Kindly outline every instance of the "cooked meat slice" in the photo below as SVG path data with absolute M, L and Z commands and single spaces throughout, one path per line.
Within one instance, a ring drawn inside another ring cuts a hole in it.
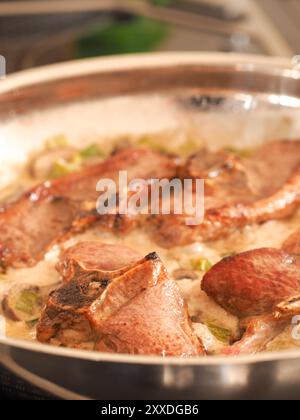
M 142 256 L 137 252 L 128 247 L 121 245 L 120 246 L 114 245 L 104 244 L 94 241 L 96 242 L 81 242 L 65 250 L 61 255 L 56 268 L 66 282 L 72 279 L 93 273 L 97 273 L 104 278 L 110 279 L 116 277 L 124 272 L 124 270 L 128 270 L 128 266 L 137 262 L 142 259 Z
M 47 250 L 54 244 L 65 239 L 72 233 L 80 231 L 101 218 L 96 210 L 96 202 L 99 194 L 96 190 L 96 186 L 99 180 L 106 178 L 117 181 L 121 170 L 126 170 L 128 174 L 128 180 L 135 178 L 149 179 L 154 178 L 172 178 L 176 175 L 177 167 L 175 159 L 165 155 L 144 149 L 127 149 L 121 151 L 101 164 L 90 166 L 77 173 L 65 176 L 50 182 L 46 182 L 38 186 L 27 193 L 15 203 L 0 208 L 0 264 L 3 270 L 10 266 L 15 267 L 32 266 L 42 259 Z M 115 218 L 118 222 L 118 216 L 104 216 L 104 223 L 115 225 Z M 119 228 L 123 227 L 119 224 Z
M 75 347 L 93 341 L 94 335 L 86 316 L 89 307 L 97 297 L 101 295 L 105 289 L 108 283 L 106 279 L 100 280 L 96 277 L 94 282 L 91 275 L 90 277 L 76 278 L 66 283 L 51 294 L 37 326 L 37 338 L 40 342 L 57 344 L 69 347 Z
M 62 254 L 61 259 L 56 268 L 64 278 L 65 283 L 51 294 L 44 309 L 39 323 L 37 329 L 37 337 L 40 342 L 49 342 L 53 341 L 66 346 L 73 346 L 89 342 L 93 339 L 93 333 L 86 316 L 89 310 L 89 306 L 93 303 L 95 299 L 101 295 L 113 278 L 118 276 L 124 271 L 132 266 L 135 261 L 138 265 L 139 258 L 137 253 L 129 248 L 93 242 L 82 242 L 68 249 Z
M 267 344 L 280 334 L 294 315 L 300 313 L 300 259 L 280 250 L 266 248 L 246 252 L 232 257 L 226 258 L 212 268 L 204 277 L 201 288 L 212 298 L 226 310 L 242 319 L 241 327 L 245 332 L 241 340 L 226 349 L 222 354 L 236 356 L 242 354 L 254 354 L 264 350 Z
M 284 243 L 282 246 L 282 249 L 288 253 L 291 254 L 300 256 L 300 230 L 298 230 L 290 236 Z
M 269 343 L 279 335 L 284 329 L 286 325 L 286 322 L 277 320 L 271 316 L 262 316 L 248 321 L 245 332 L 241 340 L 223 350 L 221 354 L 228 356 L 234 356 L 254 354 L 264 351 L 268 343 Z
M 183 177 L 189 177 L 195 179 L 203 179 L 208 180 L 208 194 L 213 195 L 217 198 L 219 194 L 223 194 L 226 201 L 234 202 L 236 198 L 240 201 L 243 197 L 247 201 L 251 201 L 255 196 L 260 197 L 264 197 L 272 195 L 287 181 L 300 164 L 300 141 L 294 141 L 284 140 L 282 141 L 275 141 L 266 143 L 260 147 L 244 154 L 236 152 L 226 151 L 211 152 L 204 150 L 197 153 L 188 159 L 183 171 Z M 248 195 L 254 196 L 249 198 Z
M 147 256 L 133 267 L 129 268 L 129 270 L 112 282 L 110 284 L 106 291 L 105 295 L 100 299 L 95 301 L 91 307 L 90 316 L 91 323 L 97 328 L 99 327 L 101 322 L 110 316 L 115 312 L 119 310 L 122 306 L 145 290 L 150 286 L 154 286 L 167 279 L 167 273 L 156 253 L 154 253 Z
M 126 304 L 117 312 L 105 321 L 97 331 L 100 337 L 95 348 L 100 351 L 133 354 L 188 357 L 200 355 L 204 355 L 204 350 L 188 321 L 188 316 L 183 299 L 175 282 L 169 280 L 158 285 L 147 289 L 131 301 Z
M 96 350 L 125 353 L 146 354 L 175 355 L 184 357 L 205 354 L 202 346 L 192 329 L 189 320 L 186 307 L 175 282 L 169 280 L 165 268 L 155 253 L 150 255 L 133 265 L 129 266 L 122 276 L 109 280 L 99 277 L 99 272 L 95 271 L 95 278 L 92 273 L 70 280 L 49 296 L 48 302 L 37 328 L 37 337 L 39 341 L 71 347 L 84 347 L 89 343 L 95 344 Z
M 300 260 L 280 250 L 265 248 L 246 252 L 232 257 L 226 258 L 212 268 L 204 277 L 202 284 L 202 289 L 213 299 L 225 309 L 240 318 L 258 316 L 272 313 L 279 303 L 287 299 L 300 293 Z
M 175 282 L 170 280 L 160 260 L 154 253 L 146 258 L 145 262 L 112 282 L 103 296 L 91 306 L 90 320 L 98 336 L 96 347 L 98 351 L 134 354 L 187 357 L 199 355 L 204 355 L 204 350 L 202 345 L 192 329 L 188 316 L 186 305 Z
M 231 234 L 237 229 L 241 229 L 248 225 L 265 222 L 269 220 L 286 218 L 293 214 L 300 205 L 300 141 L 271 142 L 254 152 L 251 158 L 241 159 L 219 152 L 213 156 L 206 151 L 202 152 L 203 158 L 201 162 L 201 154 L 192 157 L 188 162 L 183 172 L 183 176 L 205 179 L 205 215 L 203 224 L 190 226 L 185 223 L 187 215 L 151 216 L 148 223 L 151 234 L 164 247 L 181 246 L 198 241 L 212 241 Z
M 248 177 L 242 161 L 238 156 L 223 151 L 211 152 L 203 150 L 189 158 L 182 172 L 183 179 L 201 179 L 205 180 L 205 189 L 206 209 L 223 206 L 227 203 L 244 202 L 252 202 L 255 198 L 255 193 L 251 189 Z
M 290 179 L 292 174 L 299 168 L 300 162 L 300 141 L 283 140 L 279 141 L 268 142 L 258 149 L 249 157 L 243 160 L 243 165 L 248 178 L 251 189 L 261 196 L 264 197 L 270 196 L 274 194 Z
M 300 295 L 290 296 L 287 300 L 281 302 L 276 306 L 275 310 L 274 315 L 276 319 L 285 320 L 289 320 L 296 315 L 300 315 Z

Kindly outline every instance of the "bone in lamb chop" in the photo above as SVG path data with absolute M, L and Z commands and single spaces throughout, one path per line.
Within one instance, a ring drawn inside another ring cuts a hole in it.
M 204 277 L 202 284 L 202 289 L 221 306 L 229 312 L 239 317 L 241 321 L 241 327 L 245 332 L 241 340 L 225 350 L 224 355 L 253 354 L 264 350 L 267 344 L 282 332 L 296 313 L 300 314 L 300 259 L 283 251 L 271 248 L 264 248 L 246 252 L 235 256 L 226 258 L 214 266 Z
M 82 243 L 66 251 L 61 258 L 58 269 L 65 277 L 65 283 L 50 296 L 37 328 L 37 339 L 42 342 L 72 347 L 88 348 L 106 352 L 187 357 L 204 354 L 203 346 L 192 330 L 185 303 L 175 282 L 170 280 L 159 257 L 154 253 L 142 259 L 131 249 L 118 246 L 109 246 L 98 243 Z M 94 254 L 96 263 L 91 259 Z
M 120 217 L 116 215 L 100 216 L 96 210 L 96 203 L 100 193 L 96 191 L 96 185 L 102 178 L 118 181 L 119 171 L 126 170 L 128 175 L 128 181 L 138 178 L 147 180 L 154 178 L 167 178 L 171 179 L 177 175 L 177 161 L 172 157 L 145 149 L 128 148 L 118 152 L 103 163 L 87 167 L 76 173 L 64 176 L 53 181 L 46 182 L 34 188 L 25 194 L 15 202 L 0 207 L 0 269 L 5 270 L 10 266 L 15 268 L 32 266 L 42 259 L 47 251 L 55 244 L 66 239 L 72 234 L 82 231 L 97 221 L 101 222 L 104 227 L 113 228 L 117 224 L 118 231 L 126 231 L 134 227 L 135 221 L 130 217 Z
M 186 226 L 186 215 L 154 216 L 150 217 L 148 227 L 155 240 L 166 247 L 186 245 L 198 241 L 209 241 L 228 236 L 235 231 L 248 225 L 261 223 L 274 219 L 283 219 L 292 215 L 300 205 L 300 141 L 276 141 L 268 143 L 253 151 L 249 156 L 245 157 L 223 151 L 215 152 L 202 151 L 190 157 L 181 171 L 182 178 L 205 179 L 205 217 L 202 224 L 195 226 Z

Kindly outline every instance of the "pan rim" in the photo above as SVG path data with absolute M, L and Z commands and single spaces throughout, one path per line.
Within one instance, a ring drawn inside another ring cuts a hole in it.
M 31 85 L 36 85 L 57 80 L 64 79 L 86 75 L 92 75 L 101 72 L 114 72 L 127 70 L 146 69 L 161 67 L 191 66 L 200 65 L 204 67 L 214 66 L 219 67 L 233 67 L 237 72 L 242 70 L 252 72 L 259 70 L 274 74 L 278 74 L 300 80 L 300 71 L 293 67 L 292 61 L 287 58 L 228 53 L 201 53 L 179 52 L 169 52 L 165 53 L 126 54 L 119 56 L 83 59 L 44 66 L 38 68 L 20 71 L 7 76 L 6 78 L 0 81 L 0 95 L 17 89 L 21 89 Z
M 19 350 L 23 350 L 47 355 L 101 363 L 112 363 L 138 365 L 177 366 L 189 366 L 193 367 L 200 366 L 210 367 L 215 366 L 233 366 L 250 365 L 262 363 L 270 363 L 274 362 L 300 359 L 300 354 L 299 350 L 291 350 L 257 354 L 258 355 L 228 356 L 214 356 L 187 358 L 152 356 L 105 353 L 85 350 L 63 348 L 37 342 L 33 342 L 4 337 L 0 337 L 0 346 L 11 347 Z

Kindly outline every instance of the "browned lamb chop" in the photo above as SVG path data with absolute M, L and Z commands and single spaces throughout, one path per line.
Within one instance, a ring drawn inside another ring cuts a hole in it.
M 190 324 L 185 303 L 175 282 L 169 279 L 162 263 L 156 254 L 151 254 L 138 262 L 134 251 L 123 249 L 117 246 L 113 252 L 113 246 L 100 244 L 92 246 L 95 257 L 95 263 L 91 260 L 91 243 L 83 243 L 66 252 L 60 261 L 65 263 L 70 255 L 70 264 L 57 266 L 67 281 L 50 296 L 37 328 L 38 341 L 71 347 L 94 348 L 99 351 L 126 353 L 160 355 L 171 355 L 185 357 L 205 354 L 202 345 L 194 333 Z M 76 277 L 69 278 L 72 272 Z M 123 265 L 127 263 L 127 268 Z
M 128 174 L 128 180 L 139 178 L 145 179 L 160 178 L 172 178 L 176 176 L 177 170 L 177 164 L 175 158 L 145 149 L 128 148 L 120 151 L 106 161 L 102 163 L 84 168 L 80 172 L 64 176 L 53 181 L 46 182 L 32 189 L 15 202 L 0 207 L 0 267 L 4 270 L 9 267 L 34 266 L 54 244 L 66 239 L 69 235 L 83 230 L 97 220 L 101 220 L 104 225 L 112 226 L 116 223 L 119 230 L 131 228 L 131 219 L 122 218 L 112 215 L 112 217 L 100 217 L 96 210 L 96 202 L 99 194 L 96 190 L 96 186 L 99 180 L 106 178 L 118 181 L 119 171 L 126 170 Z
M 300 141 L 277 141 L 265 145 L 252 152 L 249 157 L 242 157 L 223 151 L 214 153 L 203 150 L 189 158 L 182 172 L 182 178 L 205 179 L 205 215 L 203 223 L 197 226 L 187 226 L 186 221 L 186 215 L 155 216 L 149 217 L 149 227 L 154 239 L 163 246 L 168 247 L 185 245 L 197 241 L 208 241 L 227 236 L 236 230 L 252 224 L 262 223 L 272 219 L 280 219 L 285 218 L 293 214 L 300 204 Z
M 118 276 L 132 265 L 136 264 L 142 257 L 136 252 L 130 248 L 122 246 L 104 244 L 97 242 L 81 242 L 69 248 L 63 252 L 57 265 L 57 270 L 62 276 L 64 284 L 52 293 L 49 298 L 46 307 L 43 312 L 40 322 L 37 328 L 38 339 L 43 342 L 48 342 L 49 340 L 61 342 L 62 345 L 71 345 L 81 344 L 86 345 L 94 338 L 89 323 L 86 318 L 86 313 L 94 300 L 101 295 L 113 278 Z
M 295 313 L 300 313 L 299 297 L 300 293 L 300 260 L 296 257 L 278 249 L 266 248 L 246 252 L 235 256 L 226 258 L 214 266 L 204 277 L 202 284 L 202 289 L 221 306 L 229 312 L 241 318 L 241 328 L 245 330 L 242 340 L 225 350 L 224 354 L 235 355 L 246 353 L 255 353 L 264 349 L 266 345 L 282 331 Z

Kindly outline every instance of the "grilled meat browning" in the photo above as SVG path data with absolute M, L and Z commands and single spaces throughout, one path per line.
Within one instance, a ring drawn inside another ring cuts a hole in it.
M 55 244 L 67 238 L 72 233 L 80 232 L 97 220 L 102 220 L 96 210 L 96 202 L 99 194 L 96 190 L 96 186 L 99 180 L 106 178 L 113 180 L 118 184 L 119 171 L 126 170 L 128 175 L 128 180 L 135 178 L 149 179 L 154 178 L 173 178 L 176 174 L 177 168 L 175 160 L 171 157 L 144 149 L 127 149 L 121 151 L 110 158 L 106 162 L 93 166 L 88 167 L 77 173 L 65 176 L 51 182 L 46 182 L 31 190 L 16 202 L 2 207 L 0 211 L 0 264 L 3 270 L 11 266 L 15 267 L 32 266 L 42 259 L 45 253 Z M 118 216 L 103 216 L 102 225 L 114 226 Z M 131 219 L 126 226 L 127 230 L 131 227 Z M 117 228 L 121 229 L 120 223 Z
M 196 241 L 209 241 L 218 239 L 229 235 L 237 229 L 241 229 L 248 225 L 265 222 L 269 220 L 286 218 L 293 214 L 300 204 L 300 142 L 292 141 L 283 141 L 270 143 L 253 152 L 250 158 L 241 158 L 225 152 L 210 153 L 203 151 L 191 157 L 182 172 L 184 177 L 200 178 L 205 180 L 205 213 L 204 222 L 197 226 L 186 226 L 186 215 L 152 216 L 149 220 L 149 228 L 152 233 L 153 238 L 163 246 L 167 247 L 187 245 Z
M 63 259 L 66 260 L 69 256 L 72 263 L 75 253 L 77 261 L 77 270 L 73 271 L 67 270 L 67 282 L 50 296 L 37 328 L 37 337 L 39 341 L 71 347 L 90 347 L 100 351 L 108 351 L 121 353 L 161 355 L 171 355 L 185 357 L 204 354 L 203 347 L 194 333 L 190 324 L 185 303 L 175 282 L 170 280 L 162 263 L 155 253 L 149 255 L 140 261 L 136 261 L 136 253 L 127 249 L 119 262 L 112 255 L 113 247 L 100 244 L 96 251 L 96 244 L 92 244 L 96 256 L 100 259 L 95 264 L 90 260 L 91 243 L 83 243 L 64 253 Z M 121 255 L 121 249 L 115 246 L 115 255 Z M 79 253 L 83 253 L 83 258 L 79 258 Z M 75 277 L 70 278 L 71 273 L 75 273 Z M 84 260 L 86 265 L 84 269 L 82 264 Z M 127 260 L 127 268 L 123 267 Z
M 93 340 L 93 332 L 90 327 L 87 315 L 90 305 L 101 295 L 108 285 L 111 280 L 127 270 L 141 259 L 138 254 L 130 248 L 104 244 L 97 242 L 82 242 L 64 251 L 56 268 L 63 278 L 64 284 L 52 293 L 49 298 L 37 328 L 37 337 L 40 342 L 55 342 L 67 346 L 85 345 Z
M 241 318 L 265 315 L 271 313 L 279 303 L 297 294 L 300 294 L 300 261 L 292 256 L 280 250 L 268 248 L 245 252 L 235 256 L 223 259 L 220 263 L 216 264 L 204 277 L 202 284 L 202 289 L 212 298 L 224 308 L 233 314 Z

